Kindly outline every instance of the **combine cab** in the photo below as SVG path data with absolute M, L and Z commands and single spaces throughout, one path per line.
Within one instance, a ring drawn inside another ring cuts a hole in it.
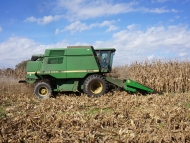
M 135 92 L 146 93 L 152 93 L 153 91 L 152 89 L 145 86 L 130 79 L 123 80 L 107 76 L 106 77 L 106 73 L 110 73 L 112 71 L 112 67 L 113 57 L 116 50 L 112 48 L 95 49 L 91 46 L 68 46 L 67 48 L 51 49 L 46 49 L 44 55 L 33 55 L 31 59 L 27 64 L 26 71 L 27 72 L 26 76 L 26 80 L 20 80 L 19 83 L 26 82 L 30 84 L 35 84 L 34 91 L 35 96 L 39 98 L 47 98 L 51 96 L 53 92 L 64 92 L 68 91 L 79 92 L 83 91 L 85 93 L 89 96 L 97 97 L 102 95 L 108 91 L 108 85 L 114 85 L 124 89 L 124 90 L 135 93 Z

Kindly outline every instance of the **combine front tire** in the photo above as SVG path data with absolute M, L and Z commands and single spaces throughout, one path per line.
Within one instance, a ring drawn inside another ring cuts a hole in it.
M 51 97 L 52 95 L 52 91 L 51 87 L 48 83 L 44 82 L 39 82 L 39 84 L 38 82 L 34 88 L 34 93 L 37 98 L 45 99 Z
M 95 75 L 91 75 L 85 79 L 84 84 L 84 91 L 87 95 L 91 97 L 91 96 L 94 97 L 98 97 L 106 93 L 107 91 L 107 83 L 104 77 L 100 75 L 96 74 Z

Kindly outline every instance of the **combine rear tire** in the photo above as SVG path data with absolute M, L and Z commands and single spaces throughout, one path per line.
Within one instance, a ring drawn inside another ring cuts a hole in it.
M 91 75 L 85 79 L 84 83 L 83 87 L 84 85 L 84 94 L 85 92 L 88 96 L 93 97 L 98 97 L 106 93 L 107 91 L 107 83 L 104 77 L 100 75 L 96 74 L 95 75 Z
M 51 87 L 48 83 L 44 82 L 41 82 L 37 83 L 37 84 L 34 88 L 34 93 L 37 98 L 45 99 L 51 97 L 52 95 L 52 91 Z

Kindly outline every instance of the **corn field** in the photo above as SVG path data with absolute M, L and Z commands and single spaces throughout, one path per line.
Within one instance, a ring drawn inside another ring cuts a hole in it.
M 120 78 L 129 78 L 134 79 L 134 80 L 150 87 L 157 91 L 162 92 L 178 92 L 176 93 L 186 92 L 190 91 L 190 62 L 167 61 L 164 62 L 158 61 L 153 61 L 149 62 L 139 63 L 134 63 L 129 66 L 116 67 L 114 70 L 113 75 Z
M 85 143 L 133 143 L 140 142 L 171 143 L 190 142 L 190 63 L 186 62 L 168 61 L 169 62 L 153 61 L 152 62 L 136 63 L 120 67 L 115 67 L 110 75 L 121 78 L 129 78 L 146 85 L 160 92 L 160 94 L 144 95 L 135 94 L 131 95 L 124 91 L 115 90 L 104 95 L 98 98 L 90 98 L 83 94 L 79 96 L 72 93 L 66 93 L 60 94 L 54 98 L 44 100 L 40 100 L 34 97 L 33 93 L 33 89 L 31 86 L 17 83 L 19 79 L 24 78 L 25 72 L 24 70 L 4 72 L 4 70 L 0 70 L 0 142 L 4 143 L 5 142 L 42 142 Z

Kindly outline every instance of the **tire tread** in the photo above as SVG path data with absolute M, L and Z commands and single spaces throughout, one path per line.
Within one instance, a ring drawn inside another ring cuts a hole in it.
M 85 92 L 88 96 L 92 97 L 90 96 L 98 97 L 102 95 L 103 94 L 105 94 L 108 90 L 108 86 L 107 82 L 104 77 L 105 76 L 103 76 L 99 74 L 95 74 L 88 76 L 85 80 L 83 85 L 84 87 L 83 92 L 84 90 L 84 94 Z M 94 95 L 88 90 L 89 83 L 93 80 L 98 80 L 104 83 L 101 84 L 103 84 L 103 88 L 105 88 L 102 90 L 104 91 L 98 94 Z
M 48 82 L 40 81 L 35 85 L 34 90 L 34 94 L 37 98 L 41 98 L 45 99 L 51 97 L 52 95 L 52 89 L 49 83 Z M 38 88 L 42 85 L 43 85 L 47 87 L 49 92 L 49 94 L 43 97 L 43 96 L 38 95 L 37 90 L 38 92 Z

